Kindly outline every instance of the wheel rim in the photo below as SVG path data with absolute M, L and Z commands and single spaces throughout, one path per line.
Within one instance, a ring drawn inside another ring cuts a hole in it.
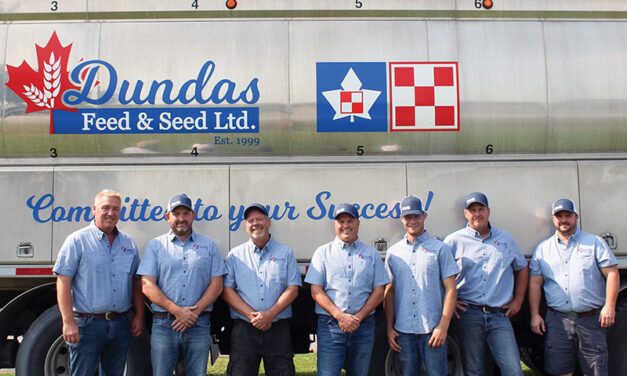
M 70 356 L 69 349 L 62 336 L 59 336 L 51 346 L 47 353 L 44 364 L 45 376 L 51 376 L 70 375 Z

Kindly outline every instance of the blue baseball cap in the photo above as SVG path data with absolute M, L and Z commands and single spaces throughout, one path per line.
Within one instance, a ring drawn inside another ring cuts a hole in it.
M 246 219 L 250 213 L 251 211 L 255 210 L 259 211 L 267 217 L 268 217 L 268 214 L 266 208 L 262 205 L 258 203 L 252 203 L 245 209 L 244 214 L 244 219 Z
M 337 206 L 334 212 L 334 219 L 335 219 L 341 214 L 346 213 L 358 219 L 359 217 L 357 210 L 354 205 L 345 203 L 344 203 Z
M 478 192 L 473 192 L 469 194 L 468 194 L 465 199 L 465 207 L 466 209 L 471 205 L 474 203 L 478 203 L 486 207 L 490 207 L 488 205 L 488 200 L 484 193 Z
M 578 215 L 577 211 L 576 210 L 575 204 L 572 200 L 568 199 L 560 199 L 556 201 L 555 201 L 552 206 L 552 215 L 554 215 L 559 212 L 561 211 L 565 211 L 573 213 Z
M 424 212 L 422 208 L 422 201 L 417 197 L 412 195 L 403 199 L 401 203 L 401 216 L 405 216 L 411 214 L 424 215 Z
M 193 211 L 191 199 L 185 194 L 179 194 L 181 195 L 176 195 L 172 197 L 169 201 L 167 209 L 168 214 L 169 213 L 176 208 L 180 206 L 184 206 L 188 208 Z

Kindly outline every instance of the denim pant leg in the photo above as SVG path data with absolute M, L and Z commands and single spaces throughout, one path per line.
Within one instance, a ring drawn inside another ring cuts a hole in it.
M 418 343 L 416 334 L 403 333 L 399 332 L 399 336 L 395 340 L 401 348 L 401 351 L 398 356 L 401 366 L 403 376 L 420 376 L 420 356 L 418 350 Z
M 262 337 L 262 348 L 265 372 L 267 376 L 295 376 L 295 368 L 293 360 L 293 351 L 291 343 L 290 320 L 286 319 L 282 319 L 273 323 L 270 329 L 261 333 Z
M 487 313 L 487 342 L 490 348 L 494 360 L 503 375 L 524 376 L 521 368 L 519 351 L 511 323 L 509 318 L 505 316 L 503 312 Z
M 75 321 L 78 327 L 79 333 L 79 343 L 73 343 L 66 342 L 70 351 L 70 372 L 71 376 L 78 376 L 91 375 L 95 373 L 101 353 L 105 343 L 106 337 L 106 328 L 103 320 L 85 317 L 75 317 Z
M 240 319 L 234 319 L 231 335 L 231 351 L 229 355 L 229 361 L 226 374 L 229 376 L 240 376 L 257 375 L 259 372 L 259 368 L 262 356 L 260 349 L 262 347 L 261 338 L 261 331 L 255 328 L 247 321 Z
M 460 318 L 455 321 L 455 327 L 461 348 L 462 361 L 465 375 L 470 376 L 482 376 L 484 372 L 485 356 L 485 340 L 487 333 L 483 313 L 479 310 L 469 306 L 465 311 L 460 313 Z
M 167 319 L 159 319 L 153 318 L 151 338 L 151 359 L 154 376 L 172 375 L 174 371 L 178 357 L 179 344 L 181 343 L 181 338 L 178 332 L 174 331 L 171 326 L 173 320 Z
M 327 315 L 320 315 L 318 319 L 317 338 L 318 355 L 317 360 L 317 376 L 340 376 L 346 357 L 348 341 L 348 334 L 341 330 L 336 320 Z
M 126 317 L 122 316 L 114 320 L 103 320 L 106 326 L 106 336 L 107 340 L 104 345 L 101 356 L 99 375 L 104 376 L 123 376 L 126 364 L 127 356 L 130 344 L 130 332 L 129 323 Z
M 186 370 L 188 376 L 205 376 L 207 371 L 207 367 L 211 341 L 210 320 L 210 316 L 205 314 L 199 317 L 195 324 L 181 333 Z
M 429 347 L 429 341 L 432 335 L 430 332 L 429 334 L 416 334 L 418 342 L 418 350 L 423 363 L 429 376 L 448 376 L 447 344 L 446 340 L 441 347 Z
M 369 369 L 372 350 L 374 342 L 375 324 L 374 315 L 371 315 L 362 321 L 358 329 L 354 332 L 349 334 L 346 368 L 346 376 L 367 376 Z

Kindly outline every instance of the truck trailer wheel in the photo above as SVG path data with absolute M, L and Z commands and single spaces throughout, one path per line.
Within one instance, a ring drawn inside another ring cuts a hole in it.
M 69 375 L 69 367 L 65 364 L 69 364 L 69 352 L 65 344 L 62 339 L 59 341 L 62 331 L 62 321 L 58 306 L 56 305 L 47 310 L 34 321 L 25 334 L 18 350 L 15 371 L 17 376 L 40 376 Z M 55 372 L 53 373 L 45 373 L 46 369 Z M 63 359 L 67 359 L 66 363 L 62 362 Z M 48 358 L 49 365 L 45 365 Z
M 25 334 L 17 355 L 15 372 L 16 376 L 61 376 L 70 374 L 70 359 L 69 350 L 62 336 L 62 321 L 59 309 L 56 305 L 47 310 L 36 319 Z M 148 376 L 152 374 L 150 359 L 149 335 L 145 331 L 139 338 L 131 338 L 131 346 L 128 354 L 126 374 L 136 376 Z
M 448 376 L 463 376 L 463 372 L 460 349 L 456 339 L 449 336 L 447 342 Z M 398 376 L 402 375 L 402 372 L 398 355 L 398 353 L 390 349 L 387 355 L 385 365 L 385 376 Z M 423 367 L 420 374 L 426 375 L 426 372 Z

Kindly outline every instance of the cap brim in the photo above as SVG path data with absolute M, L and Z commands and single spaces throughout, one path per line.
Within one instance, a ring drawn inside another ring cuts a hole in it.
M 424 211 L 416 210 L 406 210 L 408 211 L 403 211 L 401 214 L 401 216 L 403 216 L 415 214 L 420 215 L 424 215 Z

